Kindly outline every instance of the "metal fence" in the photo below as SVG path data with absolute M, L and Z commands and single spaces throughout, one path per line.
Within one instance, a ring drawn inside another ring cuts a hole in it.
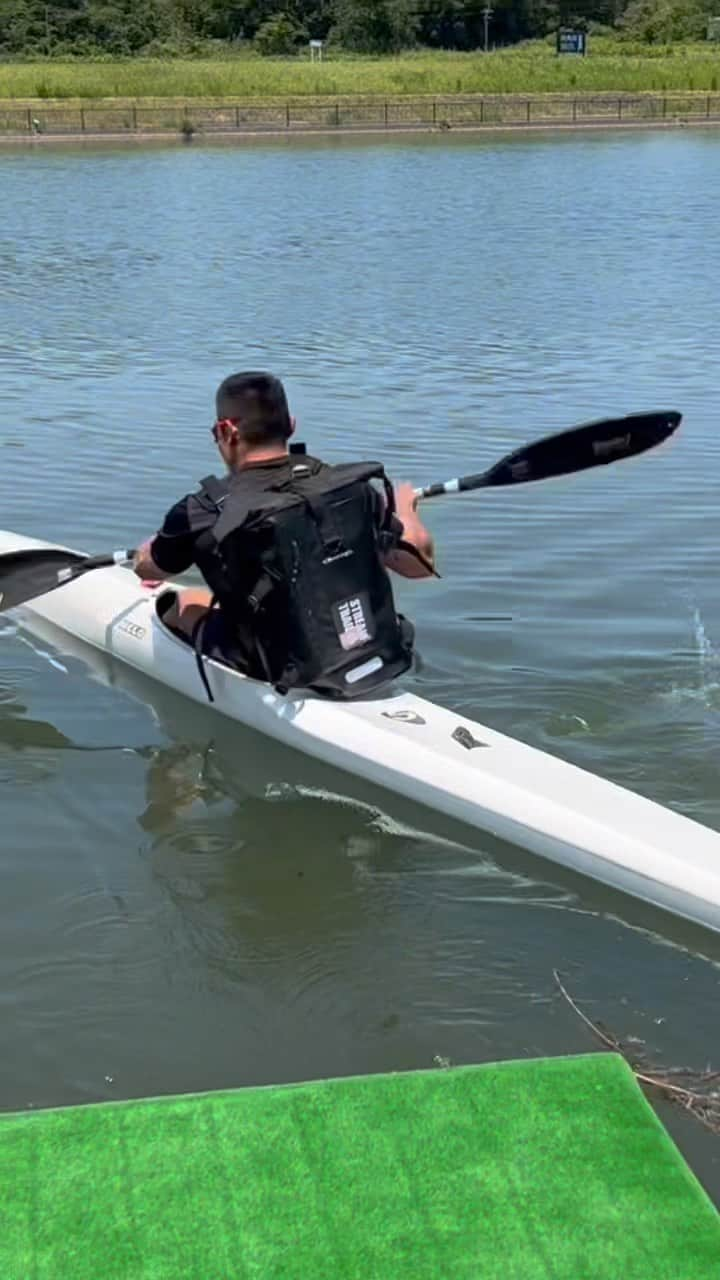
M 720 120 L 720 94 L 681 93 L 624 95 L 607 93 L 594 95 L 486 95 L 407 99 L 369 99 L 365 101 L 296 99 L 284 101 L 208 104 L 134 105 L 33 106 L 0 106 L 0 136 L 19 137 L 30 135 L 145 135 L 173 133 L 206 135 L 239 133 L 416 128 L 468 128 L 486 126 L 579 125 Z

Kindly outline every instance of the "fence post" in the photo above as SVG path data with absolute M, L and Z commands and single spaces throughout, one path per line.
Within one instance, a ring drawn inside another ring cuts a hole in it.
M 31 109 L 27 108 L 27 124 L 28 132 L 32 133 L 33 129 L 32 118 L 32 114 Z
M 340 124 L 340 119 L 339 104 L 337 101 L 335 104 L 335 124 L 338 128 Z
M 137 118 L 137 109 L 136 105 L 133 105 L 132 112 L 132 123 L 133 131 L 137 132 L 138 127 Z
M 706 118 L 709 119 L 711 114 L 711 98 L 708 94 L 706 104 Z
M 620 121 L 622 118 L 622 99 L 618 99 L 618 120 Z
M 484 99 L 481 99 L 480 104 L 480 124 L 484 123 Z
M 531 120 L 531 101 L 532 100 L 528 99 L 526 105 L 527 123 L 530 124 Z
M 80 108 L 80 120 L 81 130 L 84 134 L 85 130 L 85 112 L 84 108 Z
M 573 122 L 577 122 L 577 99 L 574 98 L 572 105 L 572 118 Z
M 286 128 L 290 128 L 290 108 L 289 103 L 286 103 L 285 116 L 285 120 Z
M 240 121 L 239 106 L 236 105 L 235 110 L 235 126 L 239 131 L 240 125 Z
M 384 103 L 384 124 L 387 129 L 388 126 L 388 104 L 387 99 Z
M 432 122 L 434 126 L 437 121 L 437 103 L 435 99 L 433 99 L 432 110 Z

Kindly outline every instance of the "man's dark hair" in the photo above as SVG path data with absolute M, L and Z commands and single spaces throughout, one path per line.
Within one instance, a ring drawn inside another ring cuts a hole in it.
M 284 389 L 280 380 L 271 374 L 263 372 L 243 372 L 228 376 L 220 385 L 216 394 L 216 409 L 218 418 L 238 419 L 238 429 L 244 441 L 253 446 L 288 440 L 292 430 L 290 414 Z

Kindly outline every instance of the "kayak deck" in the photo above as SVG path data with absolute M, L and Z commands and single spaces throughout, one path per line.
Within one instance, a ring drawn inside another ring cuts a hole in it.
M 720 833 L 586 771 L 410 693 L 392 688 L 382 695 L 343 703 L 296 691 L 286 696 L 216 661 L 206 660 L 205 667 L 217 711 L 307 754 L 678 915 L 720 932 Z M 44 620 L 202 704 L 207 701 L 192 649 L 163 625 L 156 612 L 157 597 L 173 584 L 147 588 L 125 567 L 99 569 L 23 606 L 22 617 L 31 632 L 34 620 Z M 0 531 L 0 552 L 47 545 Z

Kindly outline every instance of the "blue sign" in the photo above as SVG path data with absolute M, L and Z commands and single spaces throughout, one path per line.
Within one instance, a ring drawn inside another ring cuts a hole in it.
M 557 54 L 567 54 L 586 55 L 586 33 L 577 31 L 565 30 L 559 30 L 557 34 Z

